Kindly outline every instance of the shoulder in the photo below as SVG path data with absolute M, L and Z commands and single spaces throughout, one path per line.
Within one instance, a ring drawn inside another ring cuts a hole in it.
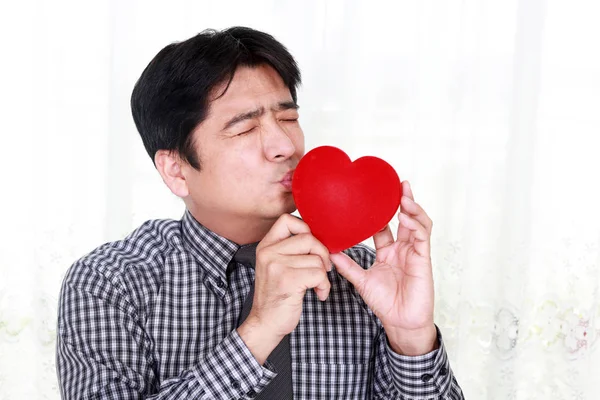
M 171 252 L 182 250 L 181 221 L 164 219 L 146 221 L 123 239 L 106 243 L 96 248 L 73 263 L 68 270 L 63 281 L 63 290 L 70 288 L 103 295 L 109 295 L 116 290 L 125 290 L 129 287 L 134 286 L 157 284 L 163 269 L 164 260 Z

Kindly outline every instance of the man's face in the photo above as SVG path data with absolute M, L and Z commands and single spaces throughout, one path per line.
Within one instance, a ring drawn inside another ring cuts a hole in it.
M 221 97 L 211 102 L 207 118 L 193 131 L 194 147 L 198 153 L 202 171 L 187 169 L 186 177 L 189 193 L 186 204 L 200 214 L 226 217 L 274 220 L 284 213 L 291 213 L 296 209 L 291 192 L 291 180 L 289 174 L 296 166 L 304 153 L 304 135 L 298 121 L 298 114 L 289 90 L 277 72 L 269 66 L 238 68 L 225 94 Z M 222 94 L 224 85 L 216 90 L 216 94 Z

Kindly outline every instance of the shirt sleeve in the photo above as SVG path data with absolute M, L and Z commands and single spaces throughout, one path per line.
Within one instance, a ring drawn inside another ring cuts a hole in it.
M 425 400 L 433 398 L 443 400 L 465 400 L 462 391 L 451 369 L 440 331 L 436 325 L 439 344 L 439 348 L 427 354 L 418 356 L 408 356 L 397 354 L 391 349 L 383 328 L 379 337 L 375 363 L 374 395 L 375 399 L 398 399 Z
M 254 393 L 262 390 L 276 375 L 269 363 L 260 366 L 236 331 L 231 332 L 197 364 L 177 376 L 160 382 L 155 361 L 152 354 L 150 338 L 146 334 L 136 310 L 112 278 L 104 276 L 93 269 L 86 268 L 87 279 L 71 279 L 68 273 L 61 289 L 57 336 L 57 374 L 62 398 L 67 400 L 92 399 L 136 399 L 159 400 L 190 399 L 234 399 L 252 397 Z

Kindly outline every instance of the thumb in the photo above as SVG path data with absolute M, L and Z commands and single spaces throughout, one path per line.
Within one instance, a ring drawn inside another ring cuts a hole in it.
M 366 278 L 367 271 L 366 271 L 355 262 L 354 260 L 344 253 L 340 253 L 330 254 L 330 259 L 335 265 L 337 271 L 358 289 L 362 287 L 363 283 Z

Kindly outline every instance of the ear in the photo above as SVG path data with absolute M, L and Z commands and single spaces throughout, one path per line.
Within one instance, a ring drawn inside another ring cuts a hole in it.
M 162 178 L 164 183 L 168 186 L 172 193 L 181 198 L 185 198 L 189 195 L 189 191 L 186 179 L 182 171 L 182 166 L 184 162 L 177 154 L 175 151 L 163 150 L 156 151 L 155 158 L 154 158 L 156 167 Z

